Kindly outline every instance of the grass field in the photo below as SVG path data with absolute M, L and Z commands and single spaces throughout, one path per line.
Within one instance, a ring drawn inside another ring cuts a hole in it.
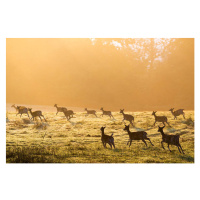
M 151 146 L 147 140 L 147 148 L 142 141 L 133 141 L 133 142 L 130 148 L 126 145 L 129 138 L 127 132 L 123 131 L 124 126 L 122 114 L 118 112 L 112 112 L 116 120 L 111 119 L 107 116 L 101 117 L 100 116 L 101 112 L 97 113 L 99 117 L 91 116 L 85 117 L 85 112 L 76 112 L 75 118 L 73 118 L 68 122 L 61 112 L 56 116 L 55 112 L 45 112 L 43 113 L 48 122 L 41 123 L 39 120 L 35 122 L 31 121 L 24 114 L 20 120 L 20 115 L 16 116 L 16 112 L 7 111 L 7 123 L 6 130 L 7 134 L 6 141 L 6 157 L 7 163 L 194 163 L 194 111 L 185 111 L 186 120 L 182 116 L 178 116 L 178 120 L 174 120 L 172 115 L 169 111 L 163 112 L 158 111 L 156 115 L 166 115 L 171 126 L 172 127 L 166 126 L 163 132 L 170 134 L 180 134 L 180 143 L 185 153 L 186 154 L 180 154 L 176 146 L 170 146 L 171 151 L 170 153 L 165 142 L 164 145 L 166 150 L 162 149 L 161 144 L 161 135 L 158 131 L 158 125 L 162 125 L 162 123 L 156 123 L 156 126 L 153 126 L 154 121 L 154 117 L 151 112 L 129 112 L 129 114 L 133 114 L 135 118 L 134 127 L 130 127 L 131 131 L 144 130 L 146 131 L 154 146 Z M 109 134 L 114 133 L 115 144 L 116 148 L 111 150 L 108 144 L 106 150 L 101 143 L 101 134 L 100 127 L 106 125 L 105 134 Z

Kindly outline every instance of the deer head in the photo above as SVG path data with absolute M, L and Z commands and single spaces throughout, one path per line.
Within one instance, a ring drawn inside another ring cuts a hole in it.
M 153 110 L 152 115 L 155 115 L 157 111 L 154 111 Z
M 125 131 L 129 131 L 129 125 L 125 125 L 125 128 L 123 130 Z
M 124 109 L 120 109 L 120 113 L 123 113 L 124 111 Z
M 165 127 L 165 126 L 162 127 L 158 126 L 158 132 L 162 132 Z

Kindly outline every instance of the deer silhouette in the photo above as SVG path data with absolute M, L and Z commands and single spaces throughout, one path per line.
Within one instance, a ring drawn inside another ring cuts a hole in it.
M 142 140 L 145 144 L 147 147 L 147 144 L 145 140 L 149 140 L 149 142 L 150 142 L 152 146 L 154 146 L 151 141 L 147 136 L 147 133 L 145 131 L 131 132 L 129 128 L 129 125 L 125 125 L 125 128 L 123 130 L 128 132 L 129 137 L 129 141 L 127 142 L 127 146 L 129 143 L 129 147 L 131 146 L 132 142 L 132 140 Z
M 85 110 L 87 112 L 85 116 L 85 117 L 89 115 L 90 114 L 95 115 L 97 118 L 96 111 L 94 110 L 88 110 L 86 107 Z
M 111 119 L 111 116 L 114 120 L 114 118 L 112 114 L 111 111 L 105 111 L 103 108 L 99 109 L 103 111 L 101 112 L 103 112 L 101 116 L 106 115 L 110 116 Z
M 57 111 L 56 115 L 60 112 L 65 112 L 63 111 L 67 108 L 63 107 L 58 107 L 56 103 L 55 105 L 53 106 L 57 108 Z
M 173 145 L 177 146 L 180 153 L 181 153 L 181 150 L 184 155 L 184 152 L 179 142 L 180 135 L 169 135 L 165 134 L 163 130 L 165 127 L 165 126 L 162 127 L 158 126 L 158 132 L 160 132 L 162 136 L 162 139 L 161 144 L 163 149 L 165 150 L 164 145 L 163 147 L 163 142 L 167 143 L 168 144 L 168 148 L 171 153 L 170 147 L 169 149 L 169 145 Z
M 24 106 L 18 106 L 16 107 L 14 103 L 11 107 L 14 107 L 18 113 L 17 112 L 16 117 L 19 113 L 20 115 L 20 119 L 22 115 L 23 114 L 27 114 L 27 115 L 29 118 L 30 119 L 28 112 L 28 109 Z
M 167 121 L 167 117 L 165 116 L 156 116 L 156 112 L 158 111 L 153 111 L 152 116 L 153 114 L 155 118 L 154 127 L 156 122 L 162 122 L 165 126 L 165 122 L 166 123 L 170 126 L 168 122 Z
M 131 123 L 133 127 L 134 117 L 132 115 L 126 114 L 124 113 L 124 109 L 120 109 L 120 113 L 122 113 L 123 117 L 124 117 L 122 121 L 124 122 L 124 120 L 126 120 L 130 122 L 130 125 Z
M 37 111 L 32 112 L 32 108 L 28 108 L 28 111 L 31 113 L 32 117 L 31 119 L 35 120 L 36 117 L 39 117 L 41 121 L 42 121 L 41 115 L 43 117 L 45 121 L 46 121 L 45 117 L 42 115 L 42 111 L 39 110 Z
M 183 116 L 185 120 L 185 113 L 182 111 L 185 109 L 181 109 L 174 111 L 173 112 L 174 108 L 172 108 L 168 111 L 172 111 L 171 112 L 174 117 L 174 119 L 177 119 L 177 116 L 182 115 L 183 115 Z
M 111 136 L 109 136 L 105 134 L 104 133 L 104 129 L 107 127 L 101 127 L 101 129 L 100 129 L 102 133 L 101 140 L 103 144 L 103 145 L 106 149 L 106 147 L 107 142 L 110 146 L 112 150 L 112 145 L 115 149 L 115 146 L 114 141 L 113 134 L 112 132 Z

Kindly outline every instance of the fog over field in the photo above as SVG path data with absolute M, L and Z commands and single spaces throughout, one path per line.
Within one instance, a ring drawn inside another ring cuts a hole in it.
M 168 110 L 172 107 L 179 109 L 194 110 L 194 39 L 152 38 L 141 39 L 127 38 L 99 38 L 95 39 L 83 38 L 33 39 L 13 39 L 6 39 L 6 89 L 7 103 L 38 105 L 53 105 L 56 103 L 61 106 L 72 107 L 79 107 L 83 108 L 87 107 L 100 109 L 102 107 L 109 110 L 116 111 L 121 108 L 130 111 L 163 110 Z
M 6 157 L 7 163 L 194 163 L 194 126 L 195 122 L 194 113 L 194 38 L 188 38 L 63 38 L 28 38 L 24 39 L 8 38 L 6 42 L 6 131 Z M 92 111 L 95 115 L 86 115 L 85 108 Z M 130 124 L 130 132 L 124 131 L 125 125 Z M 109 144 L 114 139 L 115 149 L 111 149 Z M 179 152 L 178 145 L 182 146 L 185 154 Z M 158 126 L 163 127 L 164 133 L 158 132 Z M 105 127 L 105 134 L 100 131 L 101 127 Z M 130 148 L 127 144 L 129 140 L 133 142 Z M 165 149 L 160 145 L 163 139 Z M 149 143 L 148 138 L 153 142 L 154 146 Z M 148 146 L 144 145 L 145 137 Z M 25 113 L 29 113 L 30 119 Z M 106 148 L 102 145 L 108 144 Z M 105 115 L 101 116 L 103 111 Z

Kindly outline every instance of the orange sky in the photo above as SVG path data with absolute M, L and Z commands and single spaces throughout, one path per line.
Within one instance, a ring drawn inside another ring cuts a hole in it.
M 170 107 L 190 109 L 194 109 L 194 51 L 191 52 L 192 47 L 178 50 L 170 54 L 170 59 L 166 58 L 166 53 L 162 55 L 162 59 L 155 59 L 153 72 L 148 73 L 149 64 L 138 62 L 143 59 L 135 55 L 132 48 L 120 48 L 120 46 L 108 45 L 112 39 L 108 39 L 107 43 L 103 44 L 89 40 L 91 39 L 59 39 L 7 39 L 6 43 L 7 51 L 6 63 L 7 71 L 7 103 L 45 105 L 53 105 L 56 103 L 61 106 L 72 107 L 79 107 L 98 108 L 103 107 L 107 110 L 119 110 L 121 107 L 131 111 L 148 110 L 169 110 Z M 188 44 L 195 45 L 192 39 Z M 171 75 L 178 78 L 170 79 Z M 189 54 L 189 58 L 184 56 Z M 171 51 L 170 48 L 166 51 Z M 163 62 L 158 61 L 163 59 Z M 178 44 L 178 42 L 171 46 Z M 127 38 L 126 42 L 129 42 Z

